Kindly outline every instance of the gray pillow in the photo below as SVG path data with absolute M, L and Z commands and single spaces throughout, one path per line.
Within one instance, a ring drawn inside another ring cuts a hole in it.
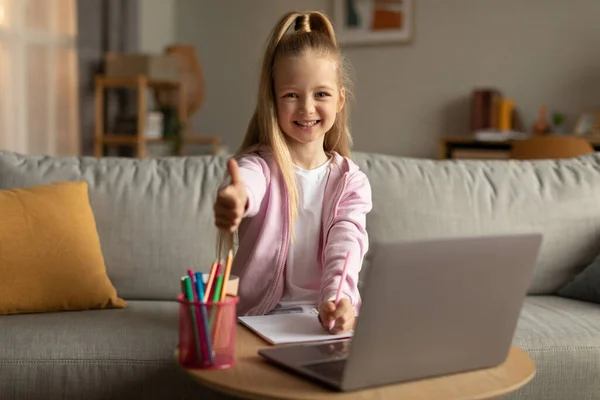
M 569 283 L 560 289 L 557 294 L 560 296 L 585 301 L 592 302 L 600 304 L 600 255 L 596 259 L 581 272 Z

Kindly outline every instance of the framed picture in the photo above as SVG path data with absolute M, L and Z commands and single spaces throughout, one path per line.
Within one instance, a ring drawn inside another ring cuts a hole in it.
M 414 6 L 415 0 L 334 0 L 333 24 L 340 44 L 345 45 L 358 45 L 388 43 L 405 43 L 412 40 L 414 29 Z
M 581 113 L 576 123 L 573 131 L 574 135 L 579 136 L 600 135 L 600 111 L 588 111 Z

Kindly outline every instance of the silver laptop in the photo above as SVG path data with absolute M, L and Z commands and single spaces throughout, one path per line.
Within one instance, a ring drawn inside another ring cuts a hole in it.
M 373 245 L 372 260 L 362 289 L 362 304 L 353 339 L 290 345 L 260 349 L 258 353 L 276 365 L 314 380 L 341 392 L 497 366 L 506 360 L 526 293 L 528 289 L 542 239 L 541 234 L 520 234 L 514 235 L 442 239 Z

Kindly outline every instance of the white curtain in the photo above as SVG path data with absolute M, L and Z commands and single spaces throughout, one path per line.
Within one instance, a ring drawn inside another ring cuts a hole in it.
M 80 151 L 78 124 L 79 117 L 77 91 L 78 82 L 76 37 L 77 33 L 75 0 L 0 0 L 0 148 L 30 155 L 78 155 Z

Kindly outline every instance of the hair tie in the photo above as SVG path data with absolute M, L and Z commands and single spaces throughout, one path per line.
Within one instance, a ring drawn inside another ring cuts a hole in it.
M 297 32 L 311 32 L 310 14 L 300 14 L 296 19 L 294 29 Z

